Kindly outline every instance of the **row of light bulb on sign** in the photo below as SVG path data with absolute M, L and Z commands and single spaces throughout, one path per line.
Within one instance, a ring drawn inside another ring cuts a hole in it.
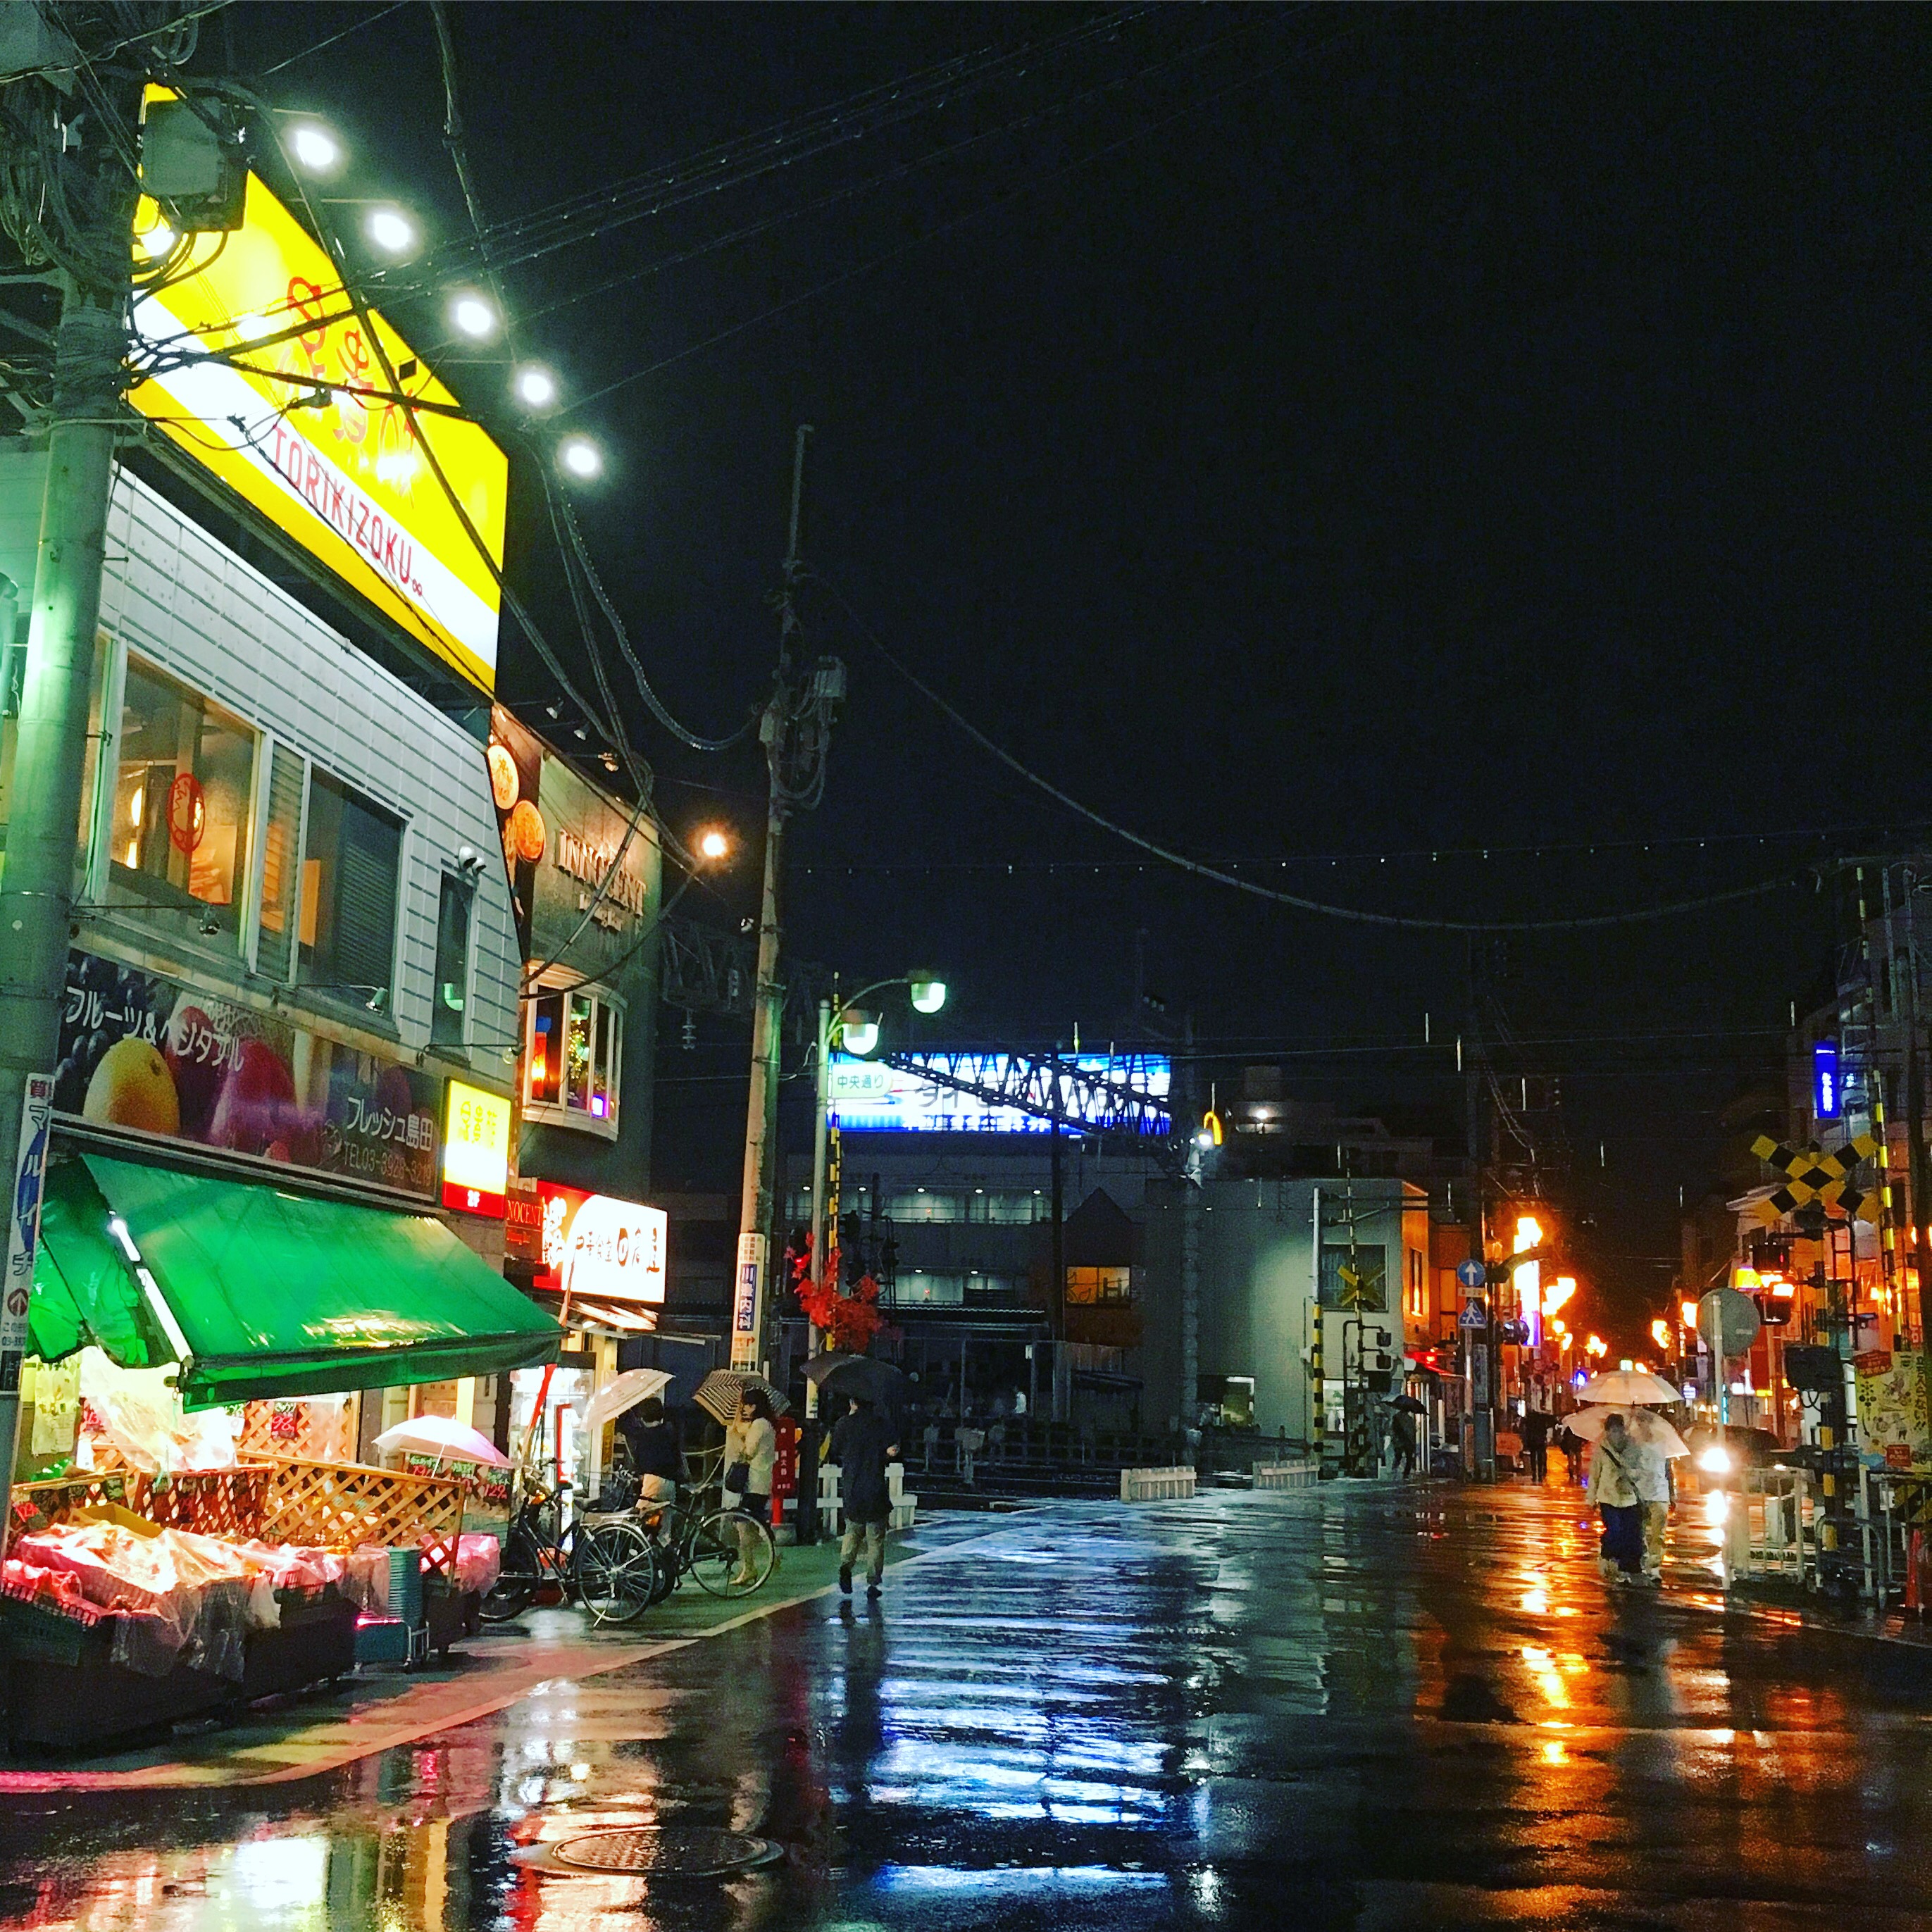
M 313 121 L 296 124 L 287 137 L 287 151 L 304 172 L 320 177 L 334 173 L 344 158 L 341 144 L 328 129 Z M 373 206 L 363 219 L 363 233 L 376 249 L 398 260 L 414 252 L 421 238 L 417 224 L 393 203 Z M 500 333 L 503 321 L 495 302 L 476 290 L 464 290 L 452 297 L 447 312 L 449 325 L 458 335 L 476 343 L 492 340 Z M 561 389 L 554 374 L 539 363 L 522 363 L 512 371 L 510 387 L 517 403 L 532 416 L 544 414 L 558 405 Z M 562 439 L 556 451 L 558 464 L 566 473 L 580 481 L 594 481 L 604 469 L 603 452 L 591 437 L 575 433 Z

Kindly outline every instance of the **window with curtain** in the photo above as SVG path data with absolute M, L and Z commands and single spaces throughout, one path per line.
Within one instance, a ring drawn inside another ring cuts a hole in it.
M 402 829 L 401 821 L 340 782 L 318 770 L 311 771 L 307 828 L 300 891 L 299 953 L 303 982 L 368 1004 L 378 992 L 386 996 L 392 988 Z
M 257 736 L 250 728 L 200 694 L 130 655 L 126 667 L 109 825 L 108 900 L 112 904 L 178 915 L 202 938 L 239 938 L 238 902 L 245 894 Z M 169 930 L 179 932 L 184 926 L 169 920 Z

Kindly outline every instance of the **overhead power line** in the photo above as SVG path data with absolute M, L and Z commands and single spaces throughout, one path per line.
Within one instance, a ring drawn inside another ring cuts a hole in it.
M 1599 929 L 1642 923 L 1761 897 L 1798 883 L 1793 874 L 1690 898 L 1622 911 L 1556 919 L 1469 921 L 1384 913 L 1334 904 L 1270 886 L 1194 858 L 1154 841 L 1085 805 L 1035 772 L 986 734 L 888 649 L 833 585 L 815 572 L 812 580 L 836 602 L 862 638 L 890 668 L 973 742 L 1036 789 L 1100 829 L 1176 868 L 1261 899 L 1319 916 L 1390 929 L 1462 933 L 1529 933 Z

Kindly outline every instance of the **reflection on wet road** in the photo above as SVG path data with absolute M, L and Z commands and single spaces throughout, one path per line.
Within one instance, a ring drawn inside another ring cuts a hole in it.
M 1189 1925 L 1778 1928 L 1923 1925 L 1932 1906 L 1932 1655 L 1604 1589 L 1574 1493 L 1333 1486 L 1312 1495 L 1210 1494 L 1186 1504 L 1049 1509 L 895 1572 L 882 1607 L 813 1602 L 665 1658 L 580 1682 L 556 1682 L 501 1714 L 307 1785 L 224 1795 L 16 1796 L 0 1826 L 0 1916 L 8 1924 L 150 1932 L 376 1928 L 1024 1928 Z M 779 1864 L 733 1880 L 657 1880 L 559 1870 L 544 1848 L 602 1826 L 657 1823 L 758 1833 L 784 1846 Z

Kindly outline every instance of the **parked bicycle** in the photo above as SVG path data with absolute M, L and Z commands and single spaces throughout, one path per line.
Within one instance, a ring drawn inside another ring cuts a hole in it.
M 566 1603 L 574 1598 L 599 1624 L 631 1622 L 660 1596 L 658 1550 L 641 1525 L 628 1515 L 563 1520 L 563 1502 L 572 1486 L 566 1481 L 552 1490 L 533 1484 L 526 1490 L 502 1546 L 502 1567 L 497 1581 L 482 1600 L 480 1615 L 488 1622 L 506 1622 L 523 1614 L 546 1588 L 555 1588 Z
M 735 1598 L 754 1593 L 768 1580 L 777 1563 L 776 1546 L 768 1526 L 737 1508 L 721 1506 L 721 1492 L 710 1484 L 688 1488 L 675 1502 L 642 1504 L 638 1522 L 653 1545 L 656 1561 L 652 1604 L 663 1600 L 687 1575 L 710 1594 Z

